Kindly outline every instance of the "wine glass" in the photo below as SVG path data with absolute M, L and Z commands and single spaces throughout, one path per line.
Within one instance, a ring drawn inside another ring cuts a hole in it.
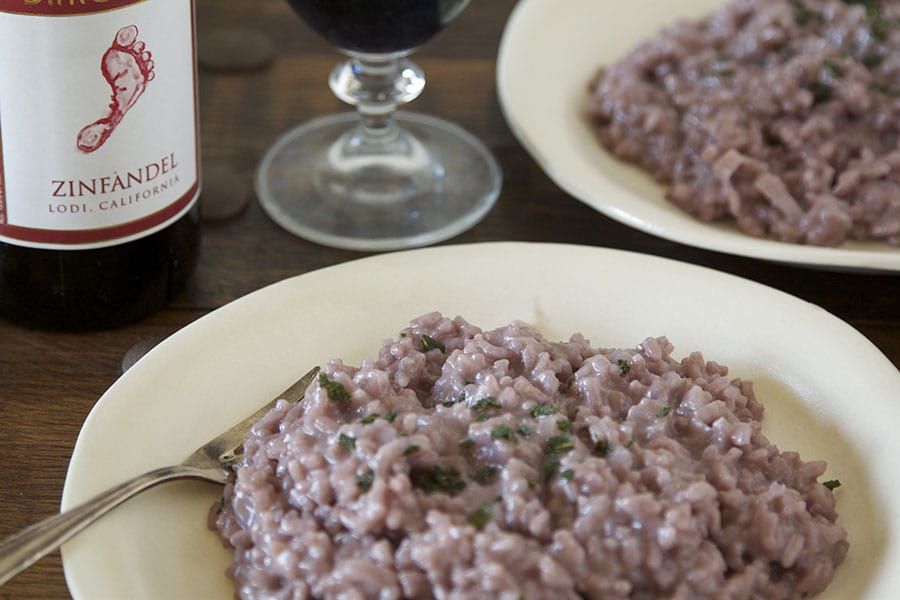
M 390 250 L 427 245 L 450 238 L 475 225 L 494 204 L 501 188 L 501 173 L 496 161 L 480 141 L 459 127 L 439 118 L 395 109 L 419 96 L 425 84 L 423 72 L 406 57 L 439 31 L 463 10 L 470 0 L 286 0 L 307 24 L 349 57 L 330 74 L 329 85 L 338 98 L 356 107 L 356 111 L 327 116 L 304 123 L 281 136 L 261 161 L 256 180 L 256 191 L 262 207 L 275 222 L 296 235 L 324 245 L 355 250 Z

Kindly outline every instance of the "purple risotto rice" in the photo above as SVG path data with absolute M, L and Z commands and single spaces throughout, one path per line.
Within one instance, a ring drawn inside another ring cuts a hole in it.
M 637 47 L 616 64 L 600 70 L 590 85 L 589 112 L 603 145 L 617 157 L 640 165 L 668 187 L 667 199 L 704 221 L 732 220 L 746 233 L 805 245 L 836 246 L 849 239 L 882 241 L 892 245 L 900 245 L 900 0 L 737 0 L 698 22 L 678 22 Z
M 604 599 L 799 598 L 822 592 L 848 551 L 847 533 L 836 523 L 834 481 L 816 482 L 827 468 L 823 461 L 803 462 L 796 452 L 778 450 L 761 432 L 762 405 L 754 398 L 751 382 L 727 377 L 727 369 L 695 352 L 677 362 L 667 338 L 648 338 L 633 349 L 595 349 L 578 333 L 565 342 L 552 342 L 519 321 L 487 333 L 465 321 L 431 313 L 418 319 L 357 368 L 335 359 L 326 366 L 298 405 L 282 401 L 253 428 L 235 476 L 210 520 L 235 555 L 229 573 L 241 598 L 303 598 Z

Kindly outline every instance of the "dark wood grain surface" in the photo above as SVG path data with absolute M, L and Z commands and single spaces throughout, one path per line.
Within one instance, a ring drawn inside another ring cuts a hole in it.
M 77 334 L 64 334 L 27 330 L 0 320 L 0 536 L 4 537 L 57 512 L 68 462 L 81 425 L 96 400 L 121 374 L 123 360 L 132 348 L 150 345 L 223 304 L 270 283 L 311 270 L 365 256 L 361 253 L 324 248 L 295 238 L 270 221 L 251 197 L 253 172 L 261 156 L 278 134 L 300 121 L 344 109 L 327 88 L 326 78 L 339 56 L 291 15 L 283 0 L 197 0 L 200 42 L 229 30 L 260 33 L 274 41 L 278 53 L 266 68 L 246 71 L 200 70 L 200 88 L 203 162 L 209 184 L 204 202 L 216 203 L 215 194 L 227 194 L 212 182 L 228 177 L 227 195 L 239 190 L 248 206 L 236 217 L 205 221 L 200 264 L 186 292 L 167 310 L 139 323 L 112 331 Z M 452 26 L 418 52 L 416 59 L 429 77 L 425 92 L 411 108 L 452 119 L 482 139 L 496 155 L 506 176 L 500 200 L 481 224 L 447 243 L 511 240 L 565 242 L 627 249 L 703 265 L 761 282 L 807 300 L 849 322 L 880 348 L 895 365 L 900 365 L 900 277 L 833 272 L 792 267 L 699 250 L 649 236 L 604 217 L 561 191 L 546 177 L 509 131 L 499 108 L 495 88 L 495 63 L 500 36 L 515 0 L 476 0 Z M 59 552 L 54 552 L 0 589 L 0 598 L 69 598 Z

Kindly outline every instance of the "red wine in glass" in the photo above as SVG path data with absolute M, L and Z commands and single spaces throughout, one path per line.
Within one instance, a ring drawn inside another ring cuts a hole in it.
M 287 0 L 292 7 L 310 27 L 340 49 L 363 53 L 389 53 L 408 50 L 420 46 L 436 34 L 467 5 L 470 0 Z

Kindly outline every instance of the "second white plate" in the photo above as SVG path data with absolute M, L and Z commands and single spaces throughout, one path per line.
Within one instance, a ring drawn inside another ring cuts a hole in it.
M 900 272 L 900 250 L 877 242 L 849 242 L 838 248 L 804 246 L 751 237 L 731 225 L 700 222 L 664 199 L 664 189 L 643 171 L 619 161 L 602 148 L 585 115 L 588 83 L 600 67 L 617 61 L 642 40 L 651 37 L 666 25 L 683 18 L 699 18 L 725 3 L 721 0 L 633 0 L 626 2 L 606 0 L 521 0 L 509 19 L 500 46 L 497 71 L 499 98 L 505 117 L 519 140 L 553 181 L 571 195 L 612 218 L 642 231 L 680 243 L 731 254 L 829 269 Z

